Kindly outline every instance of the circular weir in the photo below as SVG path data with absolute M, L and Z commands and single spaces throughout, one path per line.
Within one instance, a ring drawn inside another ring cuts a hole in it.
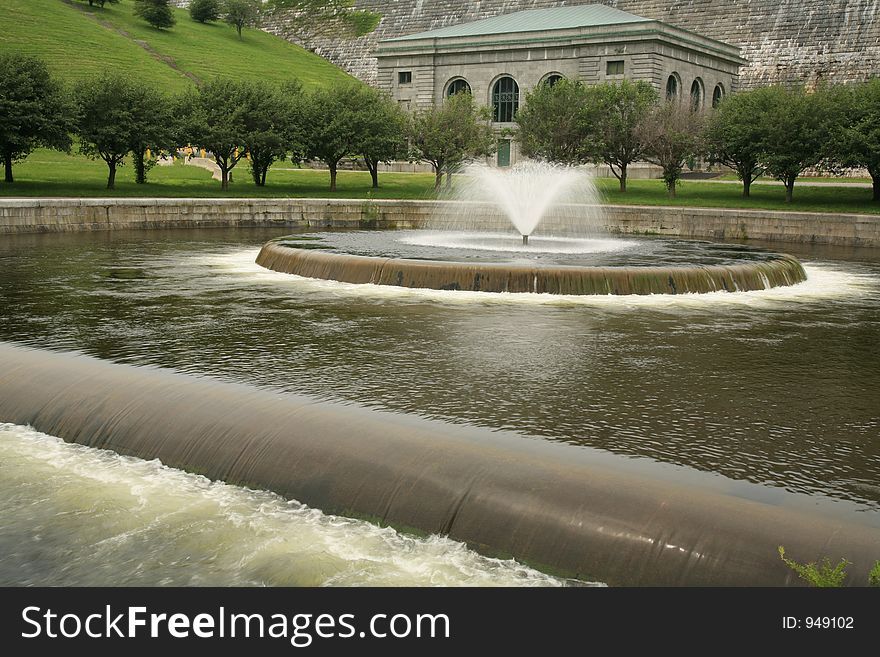
M 796 284 L 807 280 L 802 266 L 794 257 L 753 247 L 686 240 L 553 237 L 532 236 L 527 242 L 516 234 L 437 231 L 362 231 L 354 232 L 326 232 L 283 237 L 264 244 L 255 262 L 274 271 L 313 278 L 358 284 L 371 284 L 446 290 L 574 295 L 668 294 L 751 291 Z

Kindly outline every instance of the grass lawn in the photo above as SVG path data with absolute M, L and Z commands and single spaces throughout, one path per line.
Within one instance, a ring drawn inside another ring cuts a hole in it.
M 146 186 L 133 183 L 133 168 L 129 165 L 121 167 L 117 174 L 117 189 L 110 193 L 106 189 L 107 166 L 101 161 L 93 161 L 78 155 L 68 155 L 48 150 L 38 150 L 25 161 L 14 165 L 16 182 L 10 185 L 0 182 L 0 196 L 125 197 L 284 197 L 433 199 L 433 173 L 380 173 L 380 188 L 372 191 L 369 173 L 359 171 L 339 171 L 337 193 L 329 192 L 329 172 L 319 170 L 295 169 L 287 162 L 278 163 L 269 173 L 266 188 L 254 186 L 245 161 L 233 169 L 233 180 L 228 193 L 222 193 L 219 182 L 212 179 L 209 171 L 189 165 L 157 166 L 150 170 Z M 606 178 L 595 180 L 606 204 L 620 204 L 707 207 L 880 214 L 880 204 L 872 202 L 872 189 L 796 185 L 793 204 L 784 203 L 784 188 L 772 186 L 753 186 L 751 199 L 742 199 L 740 186 L 693 181 L 681 182 L 677 199 L 668 199 L 662 182 L 658 180 L 629 180 L 626 194 L 619 193 L 617 179 Z
M 221 75 L 237 78 L 257 78 L 276 81 L 297 77 L 307 86 L 322 85 L 349 78 L 342 70 L 320 57 L 282 39 L 256 29 L 244 29 L 242 41 L 238 39 L 235 29 L 225 23 L 203 24 L 193 21 L 186 10 L 175 9 L 176 25 L 168 30 L 158 30 L 132 15 L 133 0 L 121 0 L 119 4 L 107 4 L 103 9 L 90 7 L 83 0 L 1 0 L 3 28 L 0 32 L 0 51 L 17 51 L 38 56 L 46 62 L 52 72 L 64 80 L 71 81 L 108 69 L 127 73 L 137 79 L 169 91 L 180 91 L 193 87 L 194 83 L 187 73 L 203 81 Z M 140 45 L 139 41 L 148 45 L 153 54 Z
M 804 177 L 798 178 L 797 184 L 804 183 L 818 182 L 827 183 L 872 183 L 871 177 L 854 177 L 832 176 L 823 176 L 821 177 Z M 735 174 L 725 174 L 714 178 L 714 180 L 735 181 L 740 182 Z M 768 182 L 781 183 L 775 179 L 770 177 L 763 176 L 758 178 L 755 182 Z

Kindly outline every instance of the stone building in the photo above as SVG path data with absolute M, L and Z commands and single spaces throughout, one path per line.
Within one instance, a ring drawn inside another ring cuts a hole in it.
M 514 127 L 514 116 L 526 93 L 540 83 L 554 83 L 561 78 L 597 83 L 627 79 L 646 81 L 667 98 L 677 98 L 699 109 L 714 104 L 737 87 L 738 68 L 743 64 L 738 48 L 667 24 L 598 4 L 522 11 L 380 41 L 376 54 L 378 61 L 378 86 L 387 91 L 407 110 L 428 107 L 455 93 L 465 91 L 473 94 L 477 102 L 491 107 L 494 125 L 500 130 Z M 506 167 L 518 159 L 516 142 L 502 137 L 499 142 L 497 165 Z

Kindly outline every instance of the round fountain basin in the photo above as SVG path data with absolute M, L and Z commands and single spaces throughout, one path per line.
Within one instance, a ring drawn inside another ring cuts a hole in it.
M 637 295 L 751 291 L 796 284 L 807 280 L 802 266 L 794 257 L 753 247 L 682 240 L 553 238 L 533 236 L 526 245 L 517 234 L 454 233 L 419 231 L 363 231 L 359 232 L 329 232 L 280 238 L 264 244 L 255 262 L 271 270 L 311 278 L 358 284 L 369 284 L 444 290 L 572 295 Z

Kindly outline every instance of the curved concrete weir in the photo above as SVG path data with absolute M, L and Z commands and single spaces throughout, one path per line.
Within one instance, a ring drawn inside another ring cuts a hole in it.
M 263 245 L 255 263 L 272 270 L 312 278 L 359 284 L 367 283 L 414 288 L 521 293 L 543 293 L 567 295 L 637 295 L 749 291 L 796 284 L 807 280 L 800 262 L 790 256 L 780 253 L 762 262 L 746 262 L 734 265 L 624 266 L 537 266 L 479 262 L 455 262 L 362 256 L 289 247 L 274 241 Z
M 0 344 L 0 420 L 27 425 L 70 441 L 148 459 L 158 458 L 167 465 L 245 486 L 268 489 L 332 513 L 368 517 L 400 527 L 448 535 L 488 553 L 504 554 L 566 574 L 621 585 L 777 585 L 796 582 L 796 576 L 779 559 L 775 550 L 780 543 L 798 560 L 845 557 L 851 561 L 850 581 L 864 584 L 870 566 L 879 557 L 880 531 L 863 513 L 827 513 L 812 498 L 763 487 L 765 501 L 743 497 L 724 478 L 673 468 L 634 466 L 635 461 L 507 433 L 452 425 L 230 383 L 176 374 L 165 370 L 113 364 L 88 357 Z

